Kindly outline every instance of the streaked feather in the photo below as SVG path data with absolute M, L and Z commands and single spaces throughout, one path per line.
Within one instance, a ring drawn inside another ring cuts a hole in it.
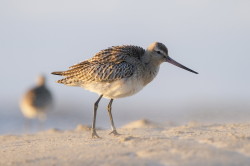
M 114 46 L 99 52 L 93 57 L 90 59 L 77 64 L 70 67 L 69 70 L 62 72 L 54 72 L 51 74 L 61 75 L 67 77 L 57 82 L 73 86 L 78 86 L 79 84 L 83 84 L 87 82 L 111 82 L 120 79 L 129 77 L 133 75 L 136 66 L 131 63 L 131 61 L 135 62 L 138 61 L 139 63 L 141 57 L 145 51 L 143 48 L 135 46 L 126 45 L 122 46 Z

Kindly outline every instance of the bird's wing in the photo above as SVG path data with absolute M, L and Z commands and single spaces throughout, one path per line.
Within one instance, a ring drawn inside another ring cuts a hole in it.
M 67 77 L 57 82 L 75 86 L 85 82 L 93 81 L 100 82 L 108 82 L 124 78 L 130 77 L 134 72 L 135 68 L 136 68 L 132 62 L 140 61 L 140 59 L 146 51 L 143 48 L 136 46 L 126 45 L 121 46 L 114 46 L 99 52 L 93 57 L 90 59 L 77 64 L 70 67 L 68 71 L 60 72 L 55 73 L 59 75 L 66 76 Z
M 40 87 L 37 87 L 35 90 L 36 95 L 33 105 L 34 105 L 39 108 L 43 108 L 48 106 L 52 104 L 52 96 L 49 90 L 44 86 Z
M 44 87 L 35 87 L 31 89 L 25 94 L 24 99 L 28 104 L 34 107 L 39 108 L 43 108 L 47 106 L 51 103 L 52 97 L 50 92 Z
M 109 82 L 132 76 L 135 70 L 135 66 L 126 62 L 121 62 L 117 64 L 113 63 L 95 63 L 91 62 L 87 63 L 86 61 L 85 65 L 82 65 L 64 72 L 63 73 L 62 75 L 67 77 L 65 79 L 59 80 L 59 84 L 60 83 L 75 85 L 83 84 L 89 82 Z

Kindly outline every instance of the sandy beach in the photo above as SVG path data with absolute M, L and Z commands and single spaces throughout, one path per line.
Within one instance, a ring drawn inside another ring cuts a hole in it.
M 40 166 L 45 165 L 56 165 L 64 166 L 68 165 L 81 166 L 85 165 L 92 166 L 96 165 L 115 166 L 123 166 L 127 165 L 144 166 L 194 166 L 198 165 L 209 166 L 221 165 L 230 166 L 249 166 L 250 160 L 250 123 L 205 124 L 193 122 L 190 122 L 185 125 L 178 126 L 171 124 L 156 124 L 147 120 L 139 120 L 130 123 L 118 129 L 120 136 L 115 136 L 109 135 L 110 130 L 97 130 L 102 139 L 91 139 L 89 127 L 85 126 L 79 125 L 73 130 L 64 131 L 53 129 L 33 134 L 23 135 L 4 135 L 0 136 L 0 165 L 18 165 L 27 166 L 36 165 Z

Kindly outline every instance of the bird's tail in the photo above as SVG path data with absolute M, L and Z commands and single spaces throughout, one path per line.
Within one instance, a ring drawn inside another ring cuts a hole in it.
M 79 86 L 79 80 L 74 79 L 74 76 L 66 76 L 67 77 L 60 80 L 56 81 L 57 83 L 64 84 L 70 86 Z M 60 71 L 55 71 L 57 72 L 53 72 L 50 74 L 56 75 L 65 76 L 65 73 L 66 72 Z
M 64 73 L 61 71 L 55 71 L 57 72 L 53 72 L 50 74 L 57 75 L 62 75 Z

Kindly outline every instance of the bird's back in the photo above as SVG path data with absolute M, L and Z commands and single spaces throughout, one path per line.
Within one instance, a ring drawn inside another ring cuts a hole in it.
M 91 62 L 104 63 L 110 62 L 117 63 L 121 62 L 122 61 L 136 60 L 140 60 L 141 56 L 145 53 L 145 50 L 142 48 L 137 46 L 129 45 L 124 45 L 122 46 L 114 46 L 107 49 L 101 51 L 97 53 L 94 57 L 90 59 Z

